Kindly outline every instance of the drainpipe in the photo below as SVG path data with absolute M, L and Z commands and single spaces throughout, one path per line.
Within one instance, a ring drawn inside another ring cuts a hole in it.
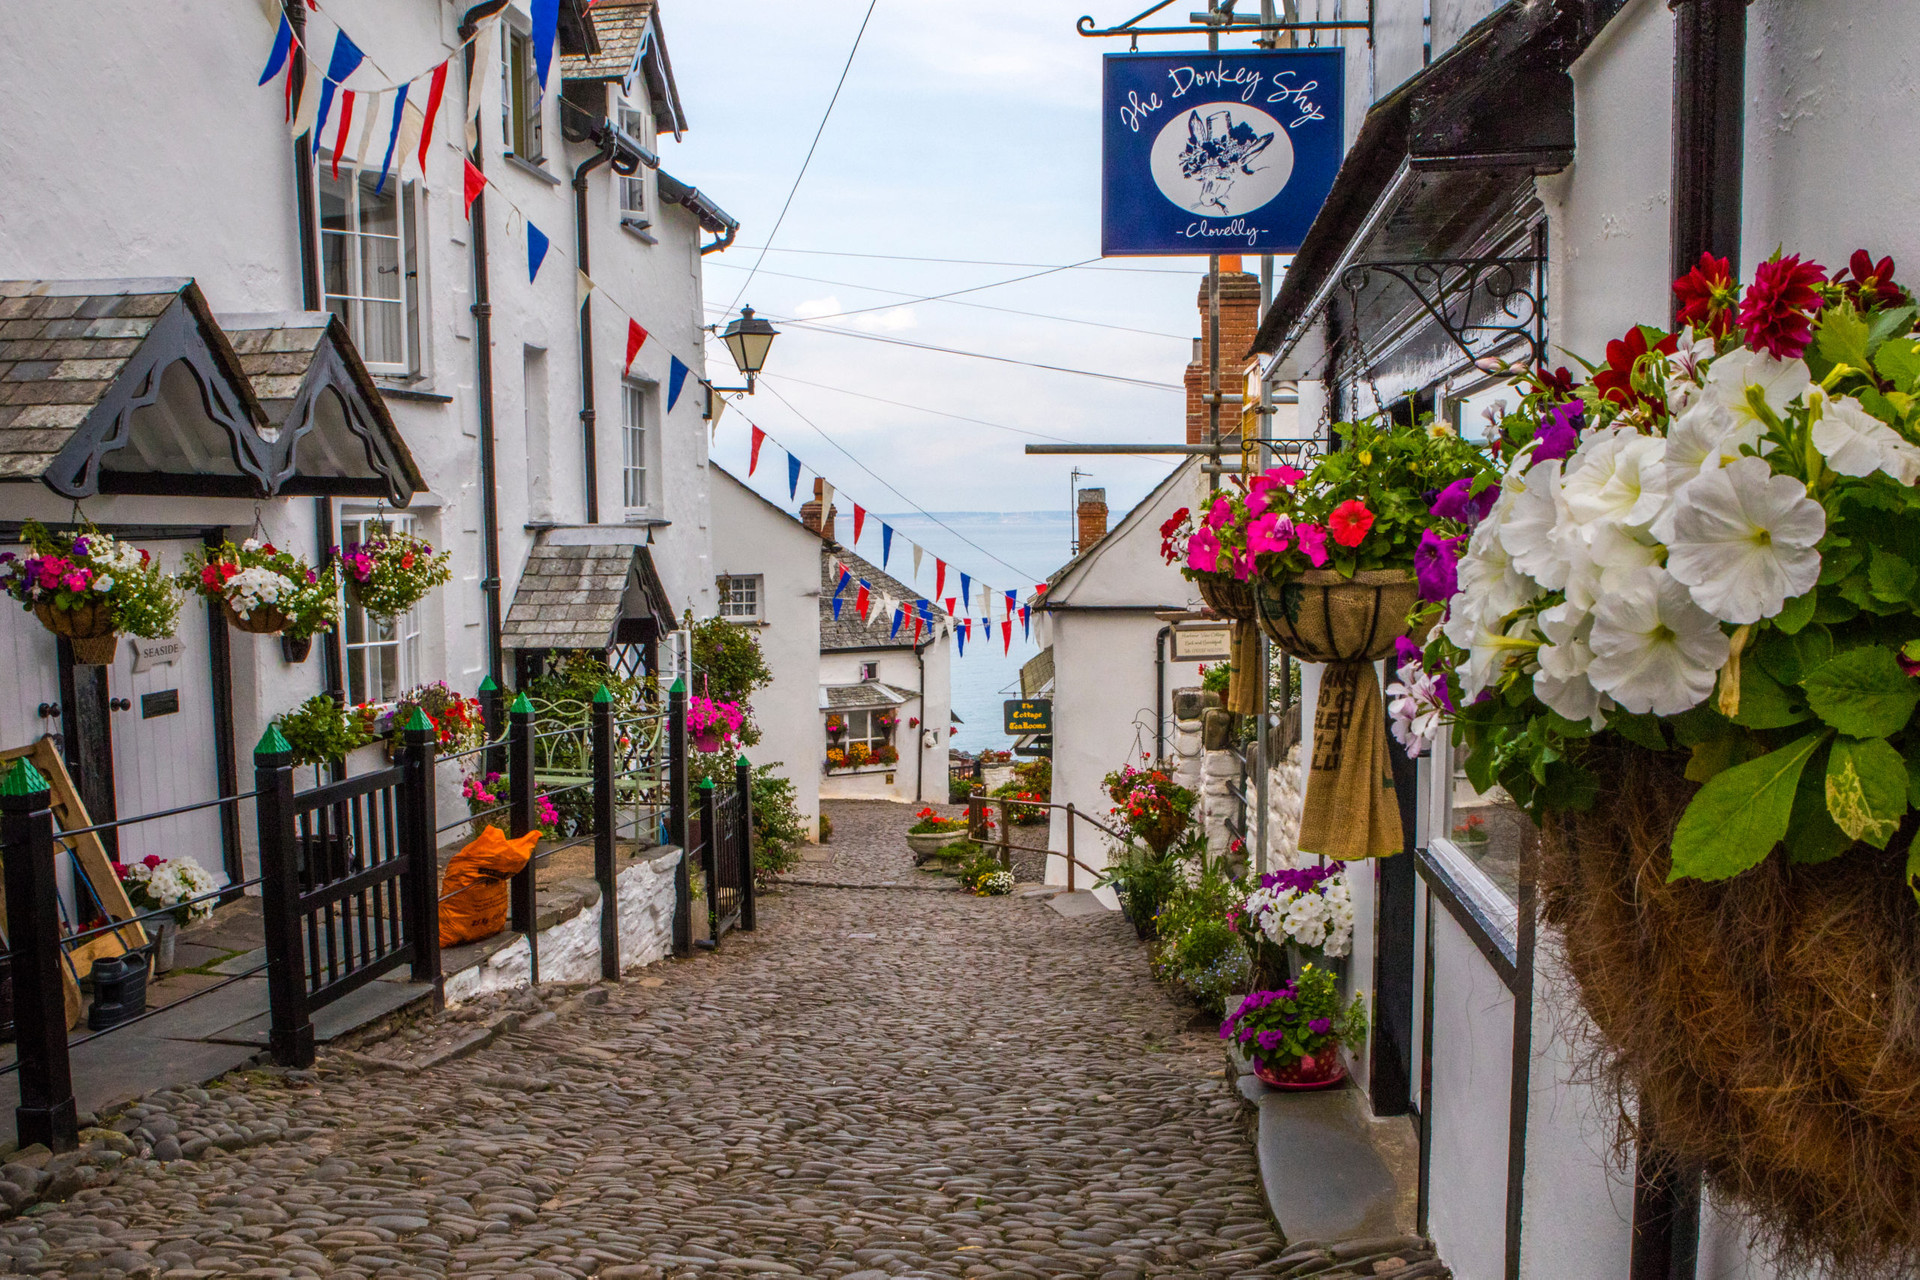
M 1167 655 L 1166 649 L 1172 628 L 1170 623 L 1159 629 L 1156 639 L 1155 764 L 1162 767 L 1166 762 L 1165 737 L 1165 716 Z
M 1740 273 L 1744 112 L 1743 105 L 1748 0 L 1669 0 L 1675 15 L 1675 51 L 1673 81 L 1672 207 L 1670 276 L 1677 278 L 1691 269 L 1703 251 L 1728 259 L 1736 279 Z
M 579 312 L 580 392 L 586 508 L 586 519 L 589 524 L 599 523 L 597 484 L 596 414 L 593 377 L 592 304 L 590 293 L 581 303 Z M 596 135 L 599 149 L 575 169 L 572 184 L 575 196 L 576 250 L 579 271 L 590 276 L 588 221 L 588 174 L 592 169 L 609 161 L 613 154 L 613 140 Z
M 929 718 L 926 699 L 925 648 L 915 644 L 914 649 L 918 665 L 919 703 L 921 714 L 921 732 L 925 733 Z M 924 777 L 925 749 L 917 735 L 914 739 L 916 758 L 916 803 L 924 803 Z
M 499 538 L 499 504 L 495 451 L 491 312 L 488 275 L 484 187 L 470 206 L 470 236 L 474 299 L 470 310 L 475 318 L 476 369 L 479 421 L 483 539 L 482 589 L 485 608 L 489 675 L 497 685 L 503 678 L 501 624 L 501 572 Z M 484 0 L 466 11 L 458 30 L 465 47 L 464 64 L 469 85 L 474 83 L 473 69 L 478 50 L 473 39 L 479 21 L 505 8 L 507 0 Z M 484 146 L 478 140 L 468 158 L 477 169 L 484 169 Z

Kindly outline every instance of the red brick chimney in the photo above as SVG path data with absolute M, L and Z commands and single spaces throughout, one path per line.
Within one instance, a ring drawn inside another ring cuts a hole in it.
M 1220 294 L 1221 386 L 1222 394 L 1245 393 L 1247 377 L 1256 362 L 1247 358 L 1258 328 L 1260 289 L 1258 275 L 1241 271 L 1238 256 L 1223 256 L 1221 262 Z M 1201 336 L 1194 340 L 1194 360 L 1187 368 L 1184 381 L 1187 395 L 1186 443 L 1205 443 L 1209 420 L 1208 406 L 1202 400 L 1209 383 L 1210 348 L 1207 342 L 1209 309 L 1207 280 L 1202 277 L 1197 300 Z M 1223 438 L 1239 434 L 1243 405 L 1222 404 L 1219 427 Z
M 838 509 L 831 505 L 827 506 L 823 525 L 822 516 L 823 480 L 816 478 L 814 482 L 814 498 L 800 507 L 800 519 L 805 527 L 829 541 L 835 541 L 835 515 Z
M 1084 552 L 1105 536 L 1108 528 L 1108 509 L 1105 499 L 1104 488 L 1086 488 L 1079 491 L 1076 515 L 1079 551 Z

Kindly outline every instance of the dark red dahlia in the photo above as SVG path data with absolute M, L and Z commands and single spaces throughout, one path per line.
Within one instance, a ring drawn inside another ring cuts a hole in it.
M 1674 292 L 1681 305 L 1677 321 L 1682 325 L 1707 328 L 1716 338 L 1725 335 L 1731 327 L 1734 310 L 1738 301 L 1738 287 L 1732 275 L 1729 260 L 1703 252 L 1697 265 L 1673 284 Z
M 1766 351 L 1776 359 L 1793 359 L 1802 355 L 1812 340 L 1811 316 L 1823 303 L 1815 287 L 1829 280 L 1825 268 L 1794 255 L 1763 262 L 1756 271 L 1753 284 L 1747 289 L 1737 318 L 1750 348 Z
M 1843 276 L 1837 278 L 1851 300 L 1863 310 L 1899 306 L 1905 302 L 1905 291 L 1894 282 L 1895 265 L 1891 256 L 1884 256 L 1876 262 L 1866 250 L 1860 249 L 1852 253 L 1849 265 L 1850 280 Z
M 1659 399 L 1636 390 L 1632 384 L 1633 372 L 1641 359 L 1651 354 L 1668 355 L 1677 349 L 1678 336 L 1670 334 L 1662 335 L 1657 342 L 1649 342 L 1646 327 L 1635 326 L 1621 339 L 1611 340 L 1606 347 L 1607 364 L 1593 375 L 1592 384 L 1602 397 L 1628 408 L 1639 402 L 1655 412 L 1663 411 L 1665 406 Z

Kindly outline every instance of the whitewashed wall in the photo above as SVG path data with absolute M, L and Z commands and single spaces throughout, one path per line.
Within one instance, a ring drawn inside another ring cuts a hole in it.
M 946 735 L 951 709 L 949 643 L 936 642 L 924 648 L 925 696 L 911 699 L 896 709 L 899 720 L 892 739 L 901 759 L 889 770 L 877 767 L 823 774 L 818 788 L 822 799 L 876 799 L 907 803 L 946 803 L 949 754 Z M 862 663 L 878 662 L 877 682 L 918 693 L 921 689 L 922 663 L 911 649 L 825 651 L 818 655 L 818 687 L 860 684 Z M 826 746 L 825 713 L 817 700 L 809 723 L 813 732 L 812 758 L 815 769 L 823 769 Z M 926 729 L 935 730 L 936 745 L 922 749 L 919 744 Z M 922 720 L 920 726 L 908 726 L 910 717 Z

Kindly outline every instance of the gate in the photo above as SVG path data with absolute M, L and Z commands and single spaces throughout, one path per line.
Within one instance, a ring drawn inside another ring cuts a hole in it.
M 717 788 L 710 777 L 700 782 L 700 831 L 698 851 L 704 873 L 709 924 L 708 948 L 717 947 L 728 929 L 754 930 L 756 926 L 752 859 L 751 770 L 744 756 L 736 762 L 734 786 Z

